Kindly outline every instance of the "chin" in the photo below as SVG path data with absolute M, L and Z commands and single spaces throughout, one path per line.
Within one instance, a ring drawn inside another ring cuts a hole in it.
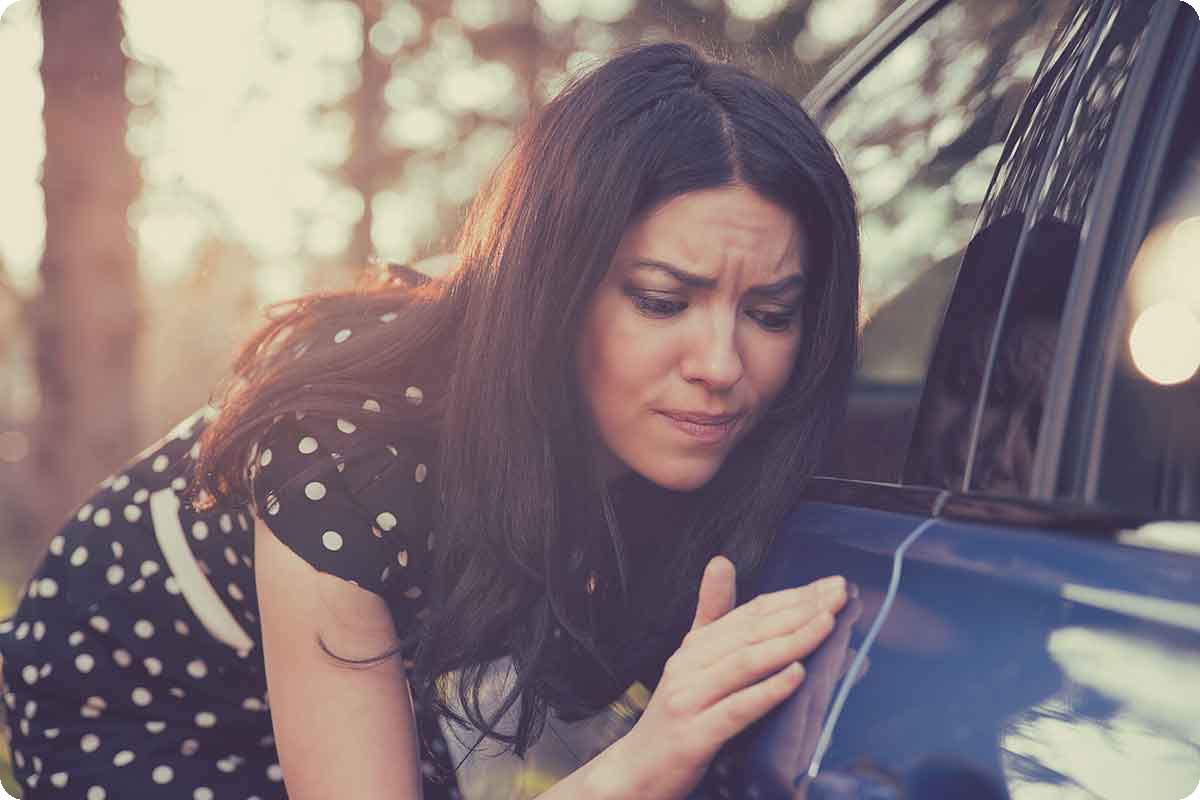
M 644 478 L 665 489 L 684 492 L 697 490 L 709 483 L 716 474 L 720 466 L 718 462 L 712 463 L 655 464 L 646 469 L 638 471 Z

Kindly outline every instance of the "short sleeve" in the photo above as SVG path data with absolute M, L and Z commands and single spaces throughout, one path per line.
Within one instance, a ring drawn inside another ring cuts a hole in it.
M 319 571 L 337 576 L 386 598 L 400 625 L 401 617 L 420 618 L 426 604 L 433 542 L 428 460 L 416 440 L 386 437 L 360 429 L 351 420 L 289 415 L 277 419 L 250 454 L 249 474 L 256 513 L 284 544 Z

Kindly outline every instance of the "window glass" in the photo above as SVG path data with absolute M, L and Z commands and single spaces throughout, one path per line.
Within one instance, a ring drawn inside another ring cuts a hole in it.
M 1108 369 L 1110 378 L 1098 474 L 1089 494 L 1103 503 L 1167 515 L 1200 518 L 1200 257 L 1200 75 L 1196 76 L 1165 163 L 1164 190 L 1149 233 L 1142 242 L 1126 280 L 1113 332 L 1118 338 Z
M 948 5 L 890 52 L 831 110 L 825 130 L 842 157 L 858 196 L 862 225 L 864 327 L 861 358 L 842 441 L 834 449 L 826 474 L 864 480 L 899 481 L 934 340 L 962 257 L 994 171 L 1002 156 L 1004 139 L 1058 23 L 1070 4 L 1065 0 L 964 0 Z
M 1006 140 L 995 180 L 966 253 L 932 363 L 905 471 L 905 482 L 954 489 L 1020 495 L 1028 490 L 1046 388 L 1053 364 L 1058 330 L 1078 246 L 1080 227 L 1148 17 L 1149 3 L 1121 0 L 1110 5 L 1077 1 L 1062 17 L 1035 81 Z M 1005 320 L 993 355 L 996 324 L 1007 297 Z M 1103 31 L 1098 44 L 1092 33 Z

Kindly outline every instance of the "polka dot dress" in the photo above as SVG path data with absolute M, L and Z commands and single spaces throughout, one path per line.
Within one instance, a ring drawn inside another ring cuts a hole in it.
M 201 511 L 183 499 L 198 451 L 196 437 L 214 416 L 210 408 L 194 414 L 102 484 L 66 521 L 25 588 L 15 615 L 0 623 L 0 647 L 9 742 L 15 774 L 28 798 L 270 800 L 286 797 L 285 779 L 274 743 L 264 670 L 254 574 L 253 509 L 212 502 Z M 384 442 L 361 431 L 352 421 L 290 415 L 278 418 L 252 452 L 249 467 L 257 512 L 281 540 L 320 571 L 334 574 L 384 597 L 401 633 L 414 628 L 425 615 L 433 534 L 428 440 L 416 438 Z M 436 721 L 418 708 L 426 799 L 459 797 Z M 420 387 L 409 387 L 404 400 L 415 405 L 423 400 Z M 379 401 L 367 399 L 362 412 L 380 412 Z

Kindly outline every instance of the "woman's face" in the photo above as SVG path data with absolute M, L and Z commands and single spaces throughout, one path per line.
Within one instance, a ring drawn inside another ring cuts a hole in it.
M 603 448 L 604 471 L 611 478 L 630 470 L 665 488 L 690 491 L 708 483 L 737 442 L 746 435 L 788 381 L 801 340 L 800 308 L 806 271 L 804 232 L 788 212 L 750 189 L 739 185 L 688 193 L 666 202 L 626 230 L 608 273 L 590 301 L 578 349 L 578 379 Z

